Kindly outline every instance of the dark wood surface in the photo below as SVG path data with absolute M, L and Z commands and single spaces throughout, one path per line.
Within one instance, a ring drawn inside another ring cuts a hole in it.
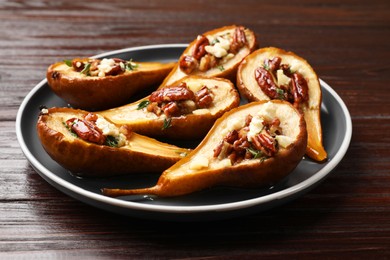
M 384 259 L 390 256 L 390 53 L 390 5 L 388 1 L 244 1 L 154 1 L 150 0 L 136 1 L 107 0 L 103 1 L 6 1 L 0 1 L 0 241 L 0 258 L 17 257 L 28 259 L 85 257 L 90 258 L 200 258 L 204 259 L 225 258 L 231 259 L 276 258 L 353 258 Z M 15 132 L 15 119 L 18 108 L 26 94 L 44 78 L 47 66 L 64 58 L 93 55 L 112 50 L 151 44 L 188 43 L 198 34 L 221 26 L 240 23 L 256 31 L 261 47 L 275 46 L 294 51 L 307 59 L 322 79 L 332 86 L 345 102 L 351 114 L 353 123 L 353 136 L 349 150 L 337 169 L 318 187 L 292 202 L 272 210 L 239 218 L 208 223 L 175 223 L 151 221 L 120 216 L 86 205 L 61 193 L 42 179 L 29 164 L 18 145 Z

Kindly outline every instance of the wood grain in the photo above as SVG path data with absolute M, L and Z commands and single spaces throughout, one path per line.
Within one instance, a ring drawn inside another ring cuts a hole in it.
M 16 1 L 0 1 L 0 231 L 0 258 L 90 258 L 97 259 L 116 258 L 155 259 L 178 258 L 224 259 L 281 258 L 354 258 L 385 259 L 390 257 L 390 64 L 390 5 L 388 1 L 292 1 L 222 1 L 217 5 L 211 1 L 155 1 L 151 0 L 137 1 L 106 0 L 102 1 L 34 1 L 20 0 Z M 234 219 L 208 223 L 178 223 L 149 221 L 121 216 L 99 210 L 68 197 L 45 182 L 30 166 L 19 147 L 15 132 L 15 117 L 20 104 L 28 92 L 44 78 L 47 66 L 59 60 L 81 56 L 89 56 L 112 50 L 151 44 L 186 43 L 202 32 L 228 24 L 243 24 L 256 32 L 261 46 L 275 46 L 293 51 L 307 59 L 316 70 L 320 78 L 330 84 L 346 103 L 353 119 L 353 137 L 348 152 L 336 170 L 319 186 L 302 197 L 288 204 L 269 211 Z

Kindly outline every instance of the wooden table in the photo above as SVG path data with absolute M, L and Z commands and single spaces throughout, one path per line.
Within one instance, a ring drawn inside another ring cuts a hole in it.
M 0 213 L 0 258 L 19 257 L 27 259 L 84 257 L 89 258 L 208 258 L 246 259 L 261 258 L 356 258 L 383 259 L 390 256 L 390 65 L 390 5 L 388 1 L 305 1 L 221 1 L 217 4 L 210 1 L 121 1 L 117 0 L 91 1 L 22 1 L 0 1 Z M 316 70 L 319 76 L 341 96 L 351 113 L 353 124 L 353 136 L 348 152 L 335 171 L 318 187 L 292 202 L 268 211 L 223 221 L 186 223 L 159 222 L 121 216 L 89 206 L 63 194 L 43 180 L 28 163 L 17 142 L 15 131 L 15 119 L 20 104 L 28 92 L 45 77 L 45 70 L 49 64 L 71 57 L 90 56 L 107 51 L 150 44 L 187 43 L 200 33 L 228 24 L 243 24 L 256 32 L 261 46 L 275 46 L 294 51 L 307 59 Z

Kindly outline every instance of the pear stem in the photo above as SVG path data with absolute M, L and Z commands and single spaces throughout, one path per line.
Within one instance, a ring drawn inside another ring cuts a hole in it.
M 102 188 L 101 191 L 103 194 L 104 195 L 111 197 L 115 197 L 131 195 L 157 195 L 158 191 L 157 191 L 156 187 L 149 187 L 151 188 L 133 189 L 118 189 Z

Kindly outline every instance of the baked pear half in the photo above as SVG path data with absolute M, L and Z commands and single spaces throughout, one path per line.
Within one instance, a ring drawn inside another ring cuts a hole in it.
M 204 137 L 210 129 L 216 120 L 226 112 L 238 106 L 240 102 L 240 98 L 238 92 L 230 80 L 218 78 L 211 78 L 199 76 L 188 76 L 170 85 L 155 91 L 149 96 L 130 104 L 120 107 L 98 112 L 98 113 L 117 125 L 126 125 L 134 132 L 148 136 L 159 137 L 163 137 L 175 139 L 200 139 Z
M 236 74 L 238 66 L 243 59 L 257 48 L 257 44 L 256 37 L 253 31 L 242 26 L 233 25 L 223 27 L 206 32 L 199 36 L 193 41 L 189 45 L 180 56 L 179 61 L 161 85 L 162 88 L 173 83 L 188 75 L 196 75 L 225 78 L 235 81 Z
M 54 93 L 63 99 L 73 107 L 92 111 L 106 109 L 126 104 L 133 95 L 142 91 L 159 85 L 173 68 L 175 63 L 141 62 L 126 61 L 118 58 L 106 58 L 102 59 L 90 58 L 74 58 L 76 59 L 55 63 L 48 67 L 46 76 L 48 84 Z
M 289 101 L 303 113 L 306 121 L 308 134 L 308 143 L 306 153 L 309 157 L 318 162 L 324 162 L 327 158 L 327 153 L 323 145 L 322 129 L 321 122 L 320 113 L 322 98 L 322 93 L 318 78 L 314 70 L 306 60 L 293 53 L 274 47 L 270 47 L 257 50 L 245 58 L 239 67 L 237 75 L 237 87 L 241 95 L 250 101 L 277 99 Z
M 155 186 L 149 188 L 131 189 L 116 189 L 106 188 L 102 189 L 103 194 L 113 197 L 140 194 L 146 194 L 164 197 L 184 195 L 216 186 L 226 186 L 250 188 L 262 187 L 275 184 L 287 176 L 299 163 L 304 155 L 307 142 L 307 136 L 306 127 L 303 115 L 290 103 L 278 100 L 249 103 L 232 110 L 217 120 L 215 124 L 207 135 L 195 150 L 171 167 L 163 172 Z
M 52 108 L 48 109 L 44 108 L 41 111 L 37 124 L 37 132 L 41 143 L 43 147 L 53 160 L 57 162 L 66 169 L 78 176 L 90 176 L 103 177 L 117 175 L 143 173 L 160 172 L 166 169 L 184 157 L 191 150 L 180 148 L 175 146 L 160 142 L 154 139 L 131 132 L 125 127 L 118 127 L 105 119 L 102 116 L 85 111 L 68 108 Z

